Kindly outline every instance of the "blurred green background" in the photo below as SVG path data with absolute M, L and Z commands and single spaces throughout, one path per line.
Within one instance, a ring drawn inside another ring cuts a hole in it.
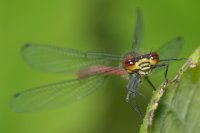
M 200 7 L 200 1 L 194 0 L 170 0 L 166 1 L 154 0 L 129 0 L 125 1 L 107 0 L 58 0 L 54 1 L 44 0 L 19 0 L 15 1 L 7 0 L 0 0 L 0 61 L 1 59 L 0 70 L 0 132 L 3 133 L 104 133 L 129 133 L 138 132 L 140 126 L 141 120 L 136 112 L 130 109 L 125 102 L 126 88 L 127 81 L 119 77 L 113 76 L 104 83 L 96 92 L 82 100 L 74 103 L 68 106 L 48 111 L 32 113 L 16 113 L 11 111 L 8 104 L 11 96 L 16 92 L 41 85 L 69 79 L 65 74 L 54 74 L 33 70 L 27 65 L 23 61 L 20 54 L 20 49 L 25 43 L 29 42 L 33 43 L 50 44 L 62 47 L 68 47 L 84 51 L 102 51 L 120 54 L 128 52 L 131 48 L 131 44 L 135 20 L 135 11 L 138 7 L 142 10 L 144 28 L 142 48 L 146 50 L 155 50 L 164 43 L 172 38 L 180 35 L 184 37 L 185 44 L 182 50 L 181 57 L 188 57 L 198 45 L 200 41 Z M 163 73 L 152 75 L 152 81 L 157 86 L 164 80 Z M 150 98 L 152 91 L 151 87 L 144 82 L 141 89 L 146 96 Z M 175 63 L 170 66 L 170 78 L 175 72 L 182 63 Z M 145 112 L 146 103 L 143 102 L 141 106 Z

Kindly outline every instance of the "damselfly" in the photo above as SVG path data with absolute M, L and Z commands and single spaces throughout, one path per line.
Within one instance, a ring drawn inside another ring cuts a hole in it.
M 126 102 L 130 104 L 140 115 L 142 115 L 138 105 L 136 103 L 135 99 L 138 94 L 141 95 L 138 90 L 141 80 L 147 80 L 151 87 L 155 90 L 154 86 L 148 77 L 149 73 L 158 68 L 163 67 L 165 68 L 165 72 L 164 76 L 167 81 L 168 65 L 169 61 L 177 61 L 183 59 L 168 58 L 171 57 L 176 57 L 180 50 L 182 46 L 182 40 L 180 37 L 173 39 L 165 44 L 159 49 L 155 52 L 150 52 L 146 54 L 141 53 L 137 51 L 139 45 L 141 41 L 142 31 L 142 23 L 141 14 L 139 10 L 137 10 L 136 15 L 136 23 L 134 37 L 132 45 L 132 50 L 128 53 L 123 56 L 116 55 L 108 53 L 87 53 L 81 52 L 77 50 L 65 48 L 61 48 L 53 46 L 48 45 L 44 45 L 26 44 L 22 49 L 22 55 L 26 63 L 34 68 L 39 69 L 46 71 L 60 73 L 70 73 L 75 72 L 77 75 L 77 79 L 60 82 L 47 85 L 41 86 L 20 92 L 14 95 L 11 100 L 11 106 L 14 111 L 21 112 L 27 112 L 50 109 L 71 103 L 71 102 L 76 101 L 90 94 L 96 90 L 103 82 L 109 75 L 125 75 L 129 81 L 127 87 L 128 93 L 126 97 Z

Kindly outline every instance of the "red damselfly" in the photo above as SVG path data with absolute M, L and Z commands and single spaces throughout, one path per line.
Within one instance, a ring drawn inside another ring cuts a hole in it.
M 165 68 L 165 73 L 164 76 L 167 81 L 168 65 L 170 61 L 178 61 L 184 58 L 177 59 L 175 58 L 179 52 L 182 46 L 183 42 L 181 36 L 173 39 L 162 46 L 155 52 L 150 52 L 146 54 L 139 52 L 139 47 L 141 43 L 142 37 L 142 22 L 140 10 L 136 10 L 136 23 L 132 46 L 132 50 L 128 53 L 122 56 L 108 53 L 87 53 L 81 52 L 77 50 L 65 48 L 61 48 L 49 45 L 30 44 L 26 44 L 22 49 L 22 55 L 26 63 L 32 67 L 38 69 L 51 72 L 62 73 L 71 73 L 75 72 L 77 75 L 76 79 L 41 86 L 23 91 L 16 94 L 12 97 L 11 102 L 11 106 L 14 111 L 21 112 L 27 112 L 50 109 L 71 103 L 71 102 L 76 101 L 90 94 L 96 90 L 103 82 L 108 76 L 112 74 L 117 75 L 124 75 L 128 79 L 128 83 L 127 87 L 128 93 L 126 97 L 126 102 L 138 112 L 142 117 L 142 114 L 139 107 L 136 103 L 135 99 L 137 95 L 141 95 L 138 91 L 141 80 L 147 80 L 151 87 L 155 90 L 154 86 L 148 77 L 149 73 L 152 73 L 155 69 L 163 67 Z

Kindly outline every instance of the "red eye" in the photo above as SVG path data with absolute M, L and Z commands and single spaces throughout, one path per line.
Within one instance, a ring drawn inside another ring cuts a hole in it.
M 156 52 L 152 52 L 151 54 L 150 52 L 150 57 L 154 59 L 152 60 L 156 59 L 154 60 L 159 60 L 159 57 L 157 53 Z
M 127 57 L 126 55 L 123 62 L 123 66 L 125 70 L 129 73 L 133 73 L 137 68 L 137 64 L 136 66 L 137 62 L 136 59 L 132 56 L 131 55 L 127 55 Z
M 159 60 L 159 56 L 156 52 L 152 52 L 151 54 L 150 52 L 150 59 L 152 60 L 152 64 L 157 64 Z
M 135 61 L 132 59 L 126 59 L 124 62 L 124 66 L 130 66 L 135 64 Z

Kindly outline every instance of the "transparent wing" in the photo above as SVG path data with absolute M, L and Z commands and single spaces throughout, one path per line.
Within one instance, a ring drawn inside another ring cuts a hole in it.
M 138 74 L 134 74 L 130 77 L 127 87 L 128 92 L 126 97 L 126 101 L 132 109 L 136 110 L 137 114 L 138 112 L 141 118 L 142 118 L 143 115 L 140 109 L 140 107 L 137 103 L 136 98 L 137 95 L 141 96 L 145 98 L 139 91 L 140 79 L 139 75 Z
M 183 45 L 183 39 L 181 37 L 177 37 L 177 38 L 171 40 L 160 47 L 156 52 L 158 53 L 159 57 L 161 60 L 163 59 L 176 58 L 181 51 L 181 49 Z
M 122 58 L 121 56 L 105 53 L 87 53 L 81 52 L 77 50 L 71 49 L 61 48 L 49 45 L 39 45 L 27 44 L 22 48 L 21 52 L 24 59 L 26 63 L 27 63 L 34 68 L 47 71 L 60 73 L 61 72 L 73 72 L 92 65 L 110 65 L 117 66 Z
M 14 111 L 19 112 L 30 112 L 34 111 L 45 110 L 57 107 L 68 104 L 74 101 L 76 101 L 88 95 L 96 90 L 98 86 L 100 86 L 106 77 L 105 75 L 94 75 L 89 77 L 78 80 L 74 80 L 61 82 L 52 84 L 30 89 L 26 91 L 21 92 L 14 95 L 11 100 L 11 107 Z
M 138 50 L 139 46 L 140 42 L 141 44 L 142 36 L 142 20 L 141 13 L 139 9 L 137 9 L 136 14 L 136 21 L 134 34 L 133 38 L 132 47 L 133 52 L 134 50 Z

